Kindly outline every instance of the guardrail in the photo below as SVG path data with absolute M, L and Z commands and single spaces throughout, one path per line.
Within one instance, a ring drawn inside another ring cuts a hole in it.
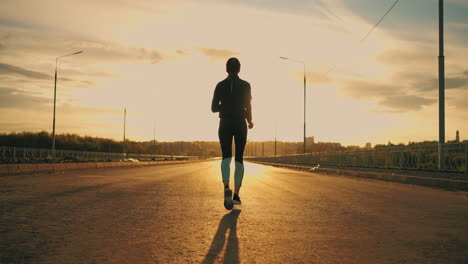
M 184 156 L 162 155 L 137 154 L 127 153 L 93 152 L 83 151 L 55 150 L 55 162 L 64 162 L 71 161 L 69 162 L 92 161 L 114 161 L 130 159 L 135 159 L 143 161 L 152 160 L 184 160 L 201 159 L 197 156 Z M 0 163 L 28 163 L 51 162 L 53 161 L 53 150 L 47 149 L 21 148 L 0 146 Z
M 463 172 L 468 175 L 468 141 L 461 143 L 453 143 L 441 144 L 441 148 L 444 154 L 444 158 L 442 161 L 442 165 L 439 169 L 438 155 L 439 145 L 437 144 L 422 146 L 387 147 L 377 149 L 326 153 L 311 153 L 281 156 L 259 157 L 247 157 L 246 160 L 263 161 L 273 163 L 281 163 L 301 165 L 320 165 L 353 167 L 400 169 L 425 170 L 434 171 Z

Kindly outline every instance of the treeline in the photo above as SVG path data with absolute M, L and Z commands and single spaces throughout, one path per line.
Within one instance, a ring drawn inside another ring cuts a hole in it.
M 421 142 L 410 142 L 407 144 L 400 143 L 398 144 L 394 144 L 390 142 L 387 142 L 389 143 L 385 145 L 383 144 L 379 144 L 375 145 L 373 149 L 378 149 L 396 147 L 406 147 L 404 146 L 411 147 L 417 147 L 432 146 L 440 144 L 437 142 L 439 141 L 425 141 Z M 446 142 L 449 143 L 460 143 L 459 141 L 453 140 L 450 141 L 450 140 Z M 463 143 L 467 141 L 468 140 L 465 140 L 461 142 Z
M 90 151 L 96 152 L 127 153 L 170 155 L 199 156 L 221 156 L 221 151 L 218 141 L 187 141 L 165 142 L 154 141 L 138 142 L 130 140 L 126 140 L 125 145 L 120 141 L 116 141 L 112 139 L 86 136 L 80 136 L 76 134 L 58 134 L 56 137 L 56 150 L 63 150 Z M 275 155 L 286 155 L 303 153 L 303 142 L 266 141 L 258 142 L 248 141 L 246 146 L 245 153 L 246 156 L 258 156 L 263 155 L 268 156 Z M 36 148 L 47 149 L 51 148 L 52 142 L 52 134 L 44 132 L 24 132 L 18 133 L 0 134 L 0 146 L 27 148 Z M 325 143 L 321 142 L 315 143 L 308 139 L 307 152 L 330 152 L 346 150 L 346 148 L 337 143 Z
M 114 140 L 110 139 L 101 138 L 85 136 L 85 137 L 74 134 L 60 134 L 56 136 L 55 142 L 56 144 L 56 149 L 84 151 L 107 152 L 122 152 L 122 144 Z M 23 132 L 19 133 L 0 134 L 0 145 L 9 147 L 32 148 L 48 149 L 51 148 L 52 142 L 52 135 L 47 132 Z
M 279 155 L 283 155 L 302 154 L 304 151 L 304 142 L 291 142 L 277 141 L 275 144 L 275 141 L 267 141 L 257 142 L 249 141 L 246 147 L 245 152 L 245 156 L 268 156 Z M 308 139 L 306 147 L 306 153 L 317 152 L 334 152 L 347 150 L 348 148 L 343 146 L 339 143 L 323 142 L 314 143 L 314 142 Z
M 86 136 L 81 136 L 74 134 L 60 134 L 56 136 L 56 149 L 61 150 L 70 150 L 99 152 L 148 154 L 167 155 L 200 156 L 217 157 L 221 156 L 220 146 L 218 141 L 187 141 L 165 142 L 153 141 L 139 142 L 127 140 L 124 145 L 121 141 L 117 141 L 112 139 Z M 299 154 L 303 153 L 303 142 L 266 141 L 258 142 L 248 141 L 245 150 L 245 156 L 263 156 L 284 155 Z M 34 148 L 47 149 L 51 148 L 52 142 L 52 135 L 47 132 L 23 132 L 19 133 L 0 134 L 0 146 L 27 148 Z M 312 137 L 307 139 L 306 153 L 317 152 L 333 152 L 366 149 L 356 146 L 343 146 L 339 143 L 327 142 L 315 142 Z M 369 149 L 376 149 L 399 146 L 417 146 L 437 144 L 437 141 L 427 141 L 423 142 L 410 142 L 408 145 L 402 144 L 395 145 L 390 142 L 385 145 L 377 145 Z
M 169 155 L 202 156 L 220 156 L 219 143 L 217 142 L 194 141 L 190 142 L 179 141 L 177 142 L 160 142 L 156 141 L 142 142 L 138 142 L 130 140 L 126 140 L 124 145 L 122 141 L 121 142 L 112 139 L 86 136 L 80 136 L 76 134 L 57 134 L 55 140 L 56 150 L 63 150 L 88 151 L 96 152 L 127 153 Z M 24 148 L 31 148 L 50 149 L 52 144 L 52 134 L 44 132 L 26 132 L 5 134 L 0 132 L 0 146 Z

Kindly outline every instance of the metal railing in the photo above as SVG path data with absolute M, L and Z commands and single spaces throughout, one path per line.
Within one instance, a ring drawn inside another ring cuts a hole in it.
M 93 152 L 83 151 L 55 150 L 55 162 L 72 162 L 95 161 L 116 161 L 130 159 L 135 159 L 143 161 L 154 160 L 186 160 L 201 159 L 197 156 L 185 156 L 163 155 L 138 154 L 128 153 Z M 50 162 L 54 161 L 52 149 L 44 149 L 24 148 L 8 147 L 0 146 L 0 163 L 31 163 Z
M 282 163 L 300 165 L 310 165 L 354 167 L 375 168 L 400 169 L 405 169 L 435 171 L 462 172 L 468 175 L 468 141 L 461 143 L 449 143 L 441 145 L 444 155 L 441 166 L 439 166 L 438 159 L 439 144 L 435 144 L 420 146 L 384 147 L 376 149 L 326 153 L 312 153 L 282 156 L 258 157 L 251 157 L 245 158 L 255 161 L 261 161 L 275 163 Z

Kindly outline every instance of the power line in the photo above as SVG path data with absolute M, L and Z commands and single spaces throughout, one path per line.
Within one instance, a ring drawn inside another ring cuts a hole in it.
M 378 26 L 383 20 L 391 11 L 396 5 L 399 1 L 400 0 L 396 0 L 393 4 L 386 12 L 378 21 L 366 34 L 359 42 L 360 43 L 364 42 L 373 31 L 374 29 L 378 27 Z M 330 72 L 336 68 L 336 65 L 334 65 L 323 75 L 326 76 L 330 73 Z
M 395 6 L 399 1 L 400 0 L 396 0 L 394 3 L 387 11 L 379 20 L 371 29 L 360 41 L 361 42 L 363 42 L 370 34 L 381 22 Z

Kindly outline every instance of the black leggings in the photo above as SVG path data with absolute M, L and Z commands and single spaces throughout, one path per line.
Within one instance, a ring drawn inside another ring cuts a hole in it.
M 235 161 L 238 161 L 239 163 L 243 163 L 243 155 L 246 143 L 247 137 L 247 127 L 245 119 L 237 119 L 221 118 L 218 133 L 219 138 L 222 151 L 223 159 L 232 157 L 232 142 L 233 136 L 235 141 Z

